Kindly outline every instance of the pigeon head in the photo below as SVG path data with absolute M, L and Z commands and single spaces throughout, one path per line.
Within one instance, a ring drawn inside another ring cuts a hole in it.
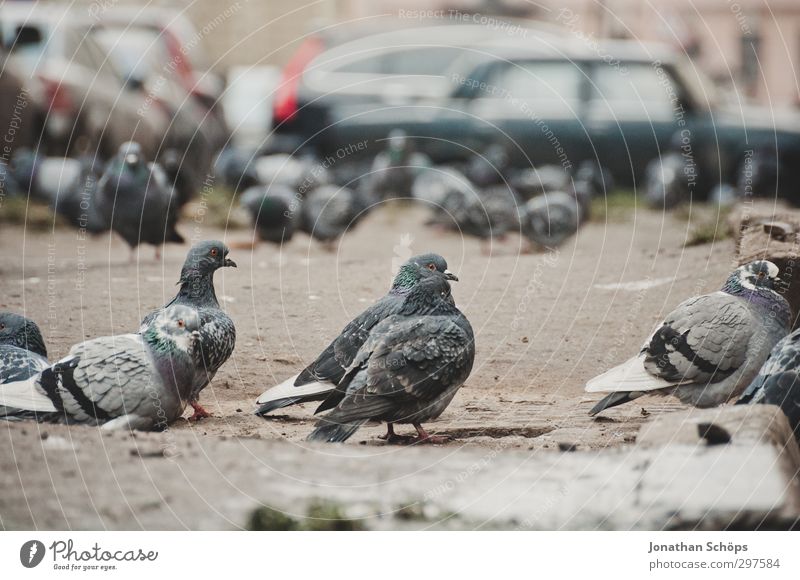
M 143 162 L 142 148 L 137 142 L 129 141 L 124 143 L 119 147 L 118 154 L 119 159 L 127 166 L 135 167 Z
M 224 243 L 214 240 L 206 240 L 196 244 L 190 249 L 183 267 L 181 275 L 181 281 L 183 282 L 199 275 L 211 275 L 218 269 L 224 267 L 237 267 L 236 263 L 227 257 L 229 253 L 229 249 Z
M 45 344 L 39 328 L 34 322 L 22 316 L 8 312 L 0 312 L 0 344 L 9 345 L 24 349 L 40 355 L 46 358 L 47 354 Z
M 200 318 L 196 310 L 190 307 L 182 305 L 174 305 L 166 308 L 153 320 L 148 329 L 144 332 L 144 337 L 158 352 L 171 353 L 177 350 L 189 353 L 193 353 L 195 342 L 199 339 Z
M 779 269 L 774 263 L 764 260 L 758 260 L 743 265 L 736 269 L 729 277 L 726 283 L 726 288 L 730 285 L 734 290 L 739 289 L 755 291 L 759 289 L 765 289 L 773 291 L 780 287 L 781 281 L 779 277 Z
M 393 289 L 408 289 L 414 286 L 420 279 L 420 271 L 425 270 L 441 273 L 447 280 L 458 281 L 458 277 L 448 270 L 448 266 L 446 260 L 440 255 L 433 253 L 428 253 L 415 256 L 408 260 L 399 270 L 394 280 Z
M 405 301 L 403 309 L 406 314 L 432 314 L 441 309 L 449 310 L 454 304 L 448 276 L 442 272 L 431 270 L 423 266 L 416 266 L 418 275 L 418 281 L 409 293 Z

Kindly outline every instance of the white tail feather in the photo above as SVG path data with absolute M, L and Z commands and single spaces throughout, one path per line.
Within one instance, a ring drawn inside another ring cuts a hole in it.
M 53 412 L 57 411 L 51 400 L 37 388 L 36 382 L 40 376 L 37 374 L 27 380 L 4 384 L 0 385 L 0 406 L 4 406 L 16 409 L 40 412 Z
M 585 392 L 614 392 L 651 391 L 676 385 L 651 374 L 644 367 L 645 354 L 642 354 L 623 363 L 588 381 L 585 387 Z
M 267 390 L 258 397 L 257 404 L 262 404 L 279 399 L 295 396 L 315 395 L 333 391 L 335 387 L 334 383 L 326 382 L 315 382 L 300 386 L 295 386 L 294 382 L 299 375 L 294 375 L 285 381 Z

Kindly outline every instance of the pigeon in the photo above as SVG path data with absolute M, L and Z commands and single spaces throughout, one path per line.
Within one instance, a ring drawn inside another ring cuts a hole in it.
M 365 422 L 374 420 L 387 422 L 386 440 L 392 442 L 405 439 L 394 434 L 394 423 L 411 423 L 419 435 L 412 442 L 442 443 L 446 438 L 429 436 L 421 424 L 435 419 L 444 411 L 471 372 L 475 354 L 474 334 L 469 322 L 454 304 L 446 275 L 421 268 L 422 278 L 409 294 L 399 312 L 383 320 L 372 329 L 336 388 L 317 409 L 317 413 L 329 410 L 318 422 L 308 441 L 345 442 Z
M 298 195 L 288 187 L 278 184 L 271 186 L 264 186 L 260 185 L 249 188 L 241 196 L 240 203 L 251 215 L 258 236 L 263 240 L 278 244 L 290 241 L 299 223 L 300 215 L 300 200 Z
M 521 231 L 535 247 L 554 249 L 559 246 L 576 233 L 581 225 L 588 219 L 590 204 L 590 192 L 580 187 L 581 183 L 577 182 L 572 194 L 562 191 L 547 192 L 532 198 L 519 209 L 519 219 Z
M 455 168 L 444 166 L 430 168 L 422 172 L 414 181 L 411 192 L 412 198 L 429 206 L 434 213 L 433 223 L 443 222 L 442 218 L 445 201 L 450 196 L 461 196 L 465 197 L 474 196 L 475 188 L 466 175 Z
M 352 226 L 361 218 L 370 205 L 358 191 L 347 188 L 328 185 L 322 185 L 305 194 L 300 212 L 300 229 L 322 243 L 328 249 L 333 249 L 333 244 Z
M 0 389 L 1 417 L 7 419 L 31 416 L 41 422 L 100 425 L 107 429 L 161 430 L 183 413 L 197 371 L 193 355 L 198 339 L 199 315 L 187 306 L 173 306 L 161 312 L 144 332 L 105 337 L 89 340 L 72 347 L 68 355 L 25 380 L 4 384 Z
M 561 165 L 544 165 L 539 167 L 529 167 L 509 172 L 508 183 L 521 199 L 526 201 L 536 196 L 547 192 L 562 191 L 569 191 L 570 175 Z
M 670 148 L 662 155 L 650 161 L 645 170 L 645 201 L 653 209 L 669 210 L 684 202 L 689 201 L 691 196 L 689 176 L 693 170 L 681 152 L 680 147 L 680 136 L 676 133 L 671 141 Z
M 791 314 L 790 306 L 776 289 L 780 283 L 778 266 L 768 261 L 759 260 L 741 266 L 732 272 L 721 290 L 713 293 L 694 297 L 682 303 L 666 317 L 650 336 L 637 356 L 588 382 L 585 391 L 610 393 L 591 409 L 590 416 L 646 394 L 673 394 L 685 404 L 701 407 L 717 406 L 740 394 L 754 378 L 776 343 L 788 333 Z
M 86 156 L 77 159 L 66 157 L 40 157 L 26 149 L 15 154 L 12 170 L 15 176 L 15 183 L 25 183 L 25 193 L 36 199 L 46 202 L 56 214 L 63 217 L 71 226 L 95 234 L 109 230 L 96 205 L 95 194 L 99 178 L 95 168 L 98 164 L 94 157 Z
M 506 177 L 510 169 L 509 164 L 509 156 L 505 147 L 497 143 L 493 143 L 487 147 L 486 152 L 484 156 L 478 155 L 472 158 L 465 170 L 465 175 L 472 183 L 481 188 L 502 184 L 506 182 Z
M 800 373 L 800 328 L 779 341 L 772 350 L 755 378 L 745 390 L 736 404 L 765 404 L 779 406 L 787 417 L 797 439 L 800 440 Z
M 140 144 L 133 142 L 127 142 L 120 146 L 118 153 L 109 163 L 98 185 L 97 196 L 97 207 L 105 222 L 126 241 L 132 250 L 142 242 L 156 246 L 156 258 L 160 259 L 160 246 L 167 242 L 184 243 L 184 238 L 174 229 L 178 216 L 178 202 L 163 170 L 158 164 L 146 163 L 143 158 Z
M 145 316 L 140 327 L 140 332 L 144 332 L 163 309 L 176 305 L 188 306 L 196 310 L 200 319 L 198 348 L 194 350 L 195 363 L 198 368 L 189 398 L 189 403 L 195 411 L 190 420 L 197 420 L 211 415 L 198 403 L 199 392 L 210 383 L 218 370 L 230 357 L 235 347 L 236 333 L 233 321 L 220 307 L 214 290 L 213 277 L 216 270 L 222 267 L 236 267 L 236 263 L 227 257 L 229 250 L 221 241 L 201 241 L 191 248 L 183 265 L 179 281 L 180 289 L 177 295 L 161 309 L 156 310 Z
M 259 407 L 256 414 L 262 417 L 274 410 L 300 403 L 325 399 L 334 389 L 342 378 L 358 351 L 364 343 L 373 327 L 386 318 L 399 312 L 409 294 L 421 279 L 420 268 L 440 272 L 447 280 L 458 281 L 458 277 L 449 271 L 446 260 L 438 254 L 429 253 L 413 257 L 401 266 L 388 293 L 345 326 L 341 332 L 315 360 L 299 374 L 264 392 L 257 400 Z
M 260 157 L 253 163 L 259 183 L 269 186 L 280 185 L 288 187 L 299 194 L 304 195 L 316 187 L 331 183 L 331 178 L 325 164 L 316 162 L 309 157 L 278 153 Z
M 49 365 L 45 344 L 40 330 L 36 323 L 22 316 L 8 312 L 0 312 L 0 383 L 5 383 L 27 379 Z
M 414 181 L 423 170 L 431 165 L 430 159 L 425 155 L 415 151 L 411 141 L 402 130 L 393 130 L 388 136 L 386 149 L 375 156 L 369 174 L 363 181 L 365 190 L 377 198 L 384 200 L 389 199 L 410 197 Z
M 615 187 L 614 179 L 610 170 L 604 167 L 594 160 L 586 160 L 579 164 L 574 176 L 575 188 L 581 187 L 585 190 L 591 192 L 591 197 L 602 196 L 606 196 L 613 192 Z
M 254 155 L 231 146 L 224 149 L 218 154 L 214 163 L 214 174 L 220 178 L 222 183 L 236 193 L 242 192 L 260 183 L 256 170 Z
M 170 148 L 164 151 L 160 158 L 160 163 L 167 177 L 169 184 L 175 192 L 175 199 L 179 208 L 181 208 L 191 201 L 196 195 L 200 186 L 192 176 L 187 160 L 183 154 L 178 150 Z

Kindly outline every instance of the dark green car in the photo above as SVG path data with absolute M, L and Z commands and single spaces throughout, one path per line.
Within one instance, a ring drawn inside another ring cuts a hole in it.
M 504 144 L 516 166 L 559 164 L 568 170 L 587 160 L 595 160 L 610 169 L 618 185 L 640 188 L 648 162 L 669 153 L 682 157 L 685 180 L 694 195 L 702 200 L 717 183 L 736 184 L 753 156 L 778 158 L 779 191 L 754 191 L 753 195 L 797 197 L 800 202 L 800 116 L 793 112 L 762 111 L 747 105 L 724 105 L 700 72 L 688 61 L 680 60 L 673 52 L 632 42 L 554 43 L 551 36 L 544 40 L 460 48 L 461 54 L 443 74 L 431 76 L 431 84 L 439 86 L 444 78 L 450 84 L 446 94 L 417 96 L 411 91 L 390 91 L 385 79 L 353 81 L 354 92 L 346 85 L 324 94 L 309 95 L 296 114 L 307 122 L 292 125 L 307 127 L 302 139 L 325 155 L 333 154 L 350 144 L 369 140 L 366 152 L 374 154 L 391 130 L 402 129 L 414 139 L 415 147 L 441 164 L 468 160 L 494 143 Z M 383 83 L 384 92 L 366 90 L 370 83 Z M 430 46 L 432 53 L 443 47 Z M 402 78 L 393 82 L 402 87 Z

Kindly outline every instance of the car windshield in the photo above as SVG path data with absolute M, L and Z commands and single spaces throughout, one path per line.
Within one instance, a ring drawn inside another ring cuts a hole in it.
M 138 78 L 145 79 L 160 73 L 162 68 L 167 68 L 169 60 L 159 34 L 156 30 L 147 28 L 128 28 L 102 27 L 94 30 L 94 38 L 108 53 L 117 67 L 125 77 L 134 76 Z

